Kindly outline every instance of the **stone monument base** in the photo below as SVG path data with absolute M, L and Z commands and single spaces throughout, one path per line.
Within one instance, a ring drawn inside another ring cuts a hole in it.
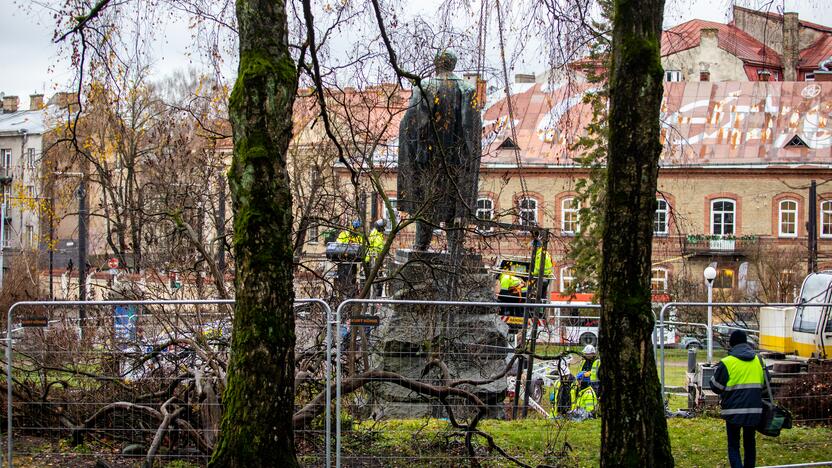
M 372 367 L 398 373 L 407 377 L 437 384 L 442 383 L 441 374 L 435 365 L 423 378 L 423 371 L 428 363 L 435 359 L 441 360 L 447 366 L 451 379 L 467 379 L 482 380 L 500 373 L 505 369 L 508 353 L 508 326 L 498 318 L 498 307 L 412 304 L 393 304 L 380 307 L 381 325 L 374 333 L 380 340 L 371 357 Z M 391 299 L 406 300 L 447 300 L 451 286 L 456 292 L 456 301 L 492 302 L 494 279 L 483 266 L 480 255 L 465 255 L 456 262 L 452 262 L 449 254 L 399 250 L 389 269 Z M 374 390 L 374 415 L 381 418 L 447 417 L 440 403 L 393 384 L 379 384 Z M 489 406 L 488 417 L 496 418 L 503 417 L 503 402 L 506 392 L 506 381 L 504 377 L 484 385 L 459 387 L 472 391 Z M 468 416 L 474 413 L 474 406 L 456 398 L 452 403 L 455 416 Z

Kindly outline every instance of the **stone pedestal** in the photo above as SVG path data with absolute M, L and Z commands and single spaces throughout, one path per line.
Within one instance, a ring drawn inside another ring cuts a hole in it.
M 485 307 L 409 304 L 384 305 L 380 310 L 381 324 L 375 334 L 380 341 L 372 355 L 373 367 L 399 373 L 407 377 L 438 383 L 442 380 L 436 367 L 423 378 L 422 373 L 427 363 L 434 359 L 440 359 L 447 365 L 451 379 L 467 378 L 480 380 L 502 372 L 506 366 L 508 326 L 498 318 L 498 307 Z M 457 262 L 452 262 L 448 254 L 399 250 L 389 269 L 391 299 L 410 300 L 448 300 L 451 286 L 456 291 L 455 300 L 489 302 L 493 301 L 494 277 L 483 268 L 480 255 L 466 255 Z M 377 417 L 390 418 L 407 418 L 428 416 L 445 417 L 445 411 L 439 404 L 396 385 L 384 384 L 377 387 L 374 411 Z M 490 406 L 489 417 L 502 417 L 506 385 L 505 377 L 477 387 L 462 387 L 473 391 Z M 460 416 L 472 414 L 471 407 L 466 405 L 455 406 L 454 412 Z

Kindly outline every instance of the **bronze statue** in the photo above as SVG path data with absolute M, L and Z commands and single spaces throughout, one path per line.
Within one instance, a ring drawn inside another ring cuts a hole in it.
M 481 141 L 482 127 L 475 87 L 453 73 L 457 60 L 455 55 L 447 50 L 437 54 L 434 60 L 436 76 L 422 82 L 422 90 L 414 86 L 409 107 L 400 124 L 398 163 L 398 192 L 397 207 L 414 217 L 418 217 L 416 239 L 412 249 L 422 251 L 428 250 L 434 230 L 443 224 L 446 232 L 449 252 L 461 252 L 464 240 L 464 230 L 475 209 L 478 187 L 478 177 L 481 154 Z

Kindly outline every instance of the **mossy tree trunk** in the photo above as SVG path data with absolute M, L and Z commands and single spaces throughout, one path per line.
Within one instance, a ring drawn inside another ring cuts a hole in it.
M 610 98 L 607 191 L 603 235 L 600 299 L 603 307 L 600 333 L 602 430 L 601 466 L 673 466 L 662 397 L 653 354 L 651 337 L 654 321 L 651 310 L 651 265 L 653 222 L 657 205 L 656 196 L 660 142 L 659 112 L 663 89 L 663 72 L 660 60 L 660 41 L 664 4 L 664 0 L 614 0 L 612 63 L 609 87 Z
M 240 60 L 237 80 L 229 100 L 229 112 L 233 128 L 234 154 L 228 177 L 234 213 L 234 233 L 233 244 L 236 262 L 236 300 L 232 346 L 227 387 L 223 397 L 224 413 L 220 432 L 210 467 L 296 467 L 292 423 L 294 400 L 294 332 L 292 272 L 292 206 L 286 155 L 292 132 L 292 108 L 297 86 L 297 73 L 288 48 L 288 31 L 285 1 L 279 0 L 237 0 L 236 9 L 239 33 Z

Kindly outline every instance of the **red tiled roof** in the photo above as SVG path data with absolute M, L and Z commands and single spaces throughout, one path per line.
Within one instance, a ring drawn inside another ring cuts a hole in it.
M 662 56 L 670 55 L 699 46 L 700 42 L 700 31 L 704 28 L 718 29 L 718 47 L 736 56 L 744 62 L 750 62 L 777 67 L 781 67 L 782 63 L 779 55 L 772 49 L 766 46 L 750 35 L 735 26 L 709 21 L 695 19 L 678 25 L 663 32 L 662 39 Z
M 817 41 L 807 48 L 800 51 L 800 55 L 799 68 L 805 68 L 813 70 L 817 69 L 820 62 L 828 58 L 832 57 L 832 34 L 828 34 L 820 37 Z
M 662 110 L 663 166 L 760 164 L 769 165 L 822 163 L 832 165 L 832 82 L 666 82 Z M 583 134 L 592 114 L 590 106 L 581 100 L 590 85 L 578 85 L 547 91 L 541 83 L 513 97 L 514 123 L 521 164 L 528 166 L 575 166 L 574 141 Z M 486 110 L 484 115 L 483 164 L 496 167 L 516 164 L 515 150 L 499 149 L 500 144 L 512 134 L 505 100 L 501 100 Z M 783 148 L 797 134 L 809 147 L 801 148 Z

